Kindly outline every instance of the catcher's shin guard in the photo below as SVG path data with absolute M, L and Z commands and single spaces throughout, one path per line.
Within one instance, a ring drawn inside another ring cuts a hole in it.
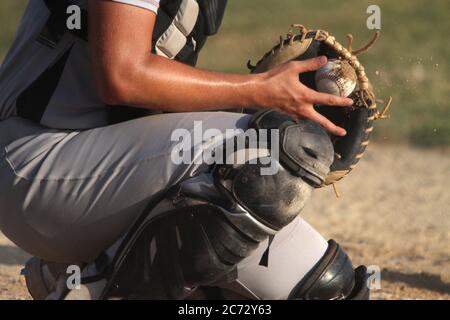
M 281 113 L 271 112 L 256 113 L 251 122 L 251 129 L 280 130 L 280 159 L 259 151 L 244 143 L 227 150 L 226 159 L 238 157 L 244 153 L 247 160 L 243 163 L 216 162 L 212 172 L 213 181 L 208 182 L 210 188 L 215 190 L 217 198 L 206 195 L 205 188 L 200 188 L 200 194 L 189 192 L 180 184 L 130 232 L 131 237 L 124 242 L 113 264 L 112 271 L 104 296 L 114 296 L 143 297 L 151 299 L 181 299 L 186 297 L 198 286 L 212 285 L 227 276 L 231 282 L 237 264 L 248 256 L 268 237 L 274 235 L 299 215 L 315 186 L 320 185 L 326 177 L 333 159 L 333 149 L 329 137 L 320 126 L 308 121 L 295 121 Z M 269 174 L 263 174 L 268 162 L 273 170 Z M 227 149 L 230 140 L 222 145 Z M 265 147 L 275 142 L 271 141 Z
M 323 257 L 292 291 L 290 295 L 290 299 L 303 300 L 369 300 L 370 291 L 367 283 L 368 275 L 367 270 L 365 266 L 360 266 L 355 270 L 349 257 L 334 240 L 330 240 L 328 249 Z
M 128 238 L 123 244 L 112 264 L 108 278 L 108 284 L 101 298 L 116 297 L 155 299 L 182 299 L 187 297 L 199 286 L 206 286 L 225 281 L 231 282 L 236 276 L 236 265 L 251 254 L 267 237 L 272 236 L 298 216 L 312 189 L 310 185 L 281 168 L 275 176 L 263 176 L 259 174 L 260 165 L 242 165 L 231 180 L 231 189 L 236 196 L 226 193 L 229 198 L 223 196 L 213 205 L 210 201 L 190 197 L 180 186 L 172 190 L 166 198 L 155 207 L 145 220 L 138 223 L 136 228 L 130 231 Z M 219 190 L 226 191 L 222 184 L 227 185 L 228 176 L 223 176 L 224 171 L 219 168 L 215 172 L 215 183 Z M 226 170 L 228 175 L 233 172 Z
M 137 230 L 131 230 L 132 238 L 125 243 L 115 259 L 109 276 L 108 284 L 101 298 L 116 297 L 123 297 L 135 299 L 183 299 L 190 295 L 198 286 L 211 284 L 218 280 L 228 279 L 233 280 L 236 265 L 245 258 L 249 256 L 262 240 L 266 239 L 271 230 L 260 224 L 255 222 L 243 212 L 228 213 L 220 207 L 212 205 L 205 201 L 185 197 L 163 200 L 160 206 L 169 208 L 176 202 L 175 206 L 154 219 L 150 218 L 143 222 Z M 230 220 L 241 222 L 241 229 L 237 228 Z

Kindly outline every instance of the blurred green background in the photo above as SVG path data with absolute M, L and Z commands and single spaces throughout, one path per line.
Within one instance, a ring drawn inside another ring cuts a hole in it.
M 373 32 L 366 28 L 367 7 L 373 4 L 380 5 L 382 12 L 382 37 L 375 47 L 361 58 L 376 89 L 379 98 L 395 97 L 390 120 L 377 122 L 376 139 L 387 142 L 407 142 L 426 147 L 450 145 L 450 103 L 448 99 L 450 91 L 450 43 L 449 39 L 450 25 L 450 0 L 404 0 L 400 1 L 350 0 L 229 0 L 229 8 L 220 34 L 209 41 L 200 58 L 200 67 L 229 72 L 246 72 L 246 62 L 250 59 L 255 62 L 262 54 L 275 44 L 280 35 L 286 34 L 291 23 L 301 23 L 311 28 L 320 28 L 329 30 L 344 44 L 346 33 L 352 33 L 355 37 L 355 47 L 365 44 L 372 36 Z M 23 0 L 0 0 L 0 61 L 2 60 L 13 39 L 15 30 L 27 1 Z

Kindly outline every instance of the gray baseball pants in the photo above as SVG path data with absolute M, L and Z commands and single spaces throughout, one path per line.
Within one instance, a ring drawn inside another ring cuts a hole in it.
M 166 114 L 137 119 L 115 125 L 83 131 L 49 129 L 20 118 L 11 118 L 0 122 L 0 230 L 21 248 L 33 255 L 49 261 L 72 263 L 92 261 L 104 250 L 120 239 L 153 198 L 168 187 L 207 171 L 209 167 L 205 164 L 175 164 L 171 159 L 172 152 L 177 143 L 171 141 L 172 132 L 176 129 L 183 128 L 193 132 L 196 121 L 201 121 L 204 130 L 217 129 L 223 132 L 227 129 L 247 129 L 248 115 L 220 112 L 200 113 Z M 298 218 L 277 235 L 271 246 L 269 267 L 260 266 L 259 261 L 267 246 L 264 242 L 257 251 L 238 266 L 238 283 L 259 298 L 284 299 L 290 291 L 320 259 L 327 249 L 327 241 L 303 220 Z

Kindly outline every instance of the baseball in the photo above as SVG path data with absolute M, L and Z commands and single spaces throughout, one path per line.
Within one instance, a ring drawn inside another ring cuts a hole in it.
M 349 97 L 356 87 L 357 83 L 357 76 L 353 68 L 345 61 L 337 59 L 330 59 L 325 65 L 316 72 L 315 77 L 315 81 L 316 87 L 319 92 L 327 93 L 343 97 Z

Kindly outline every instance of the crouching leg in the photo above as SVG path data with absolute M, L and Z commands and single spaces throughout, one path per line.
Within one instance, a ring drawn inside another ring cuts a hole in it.
M 273 236 L 298 216 L 315 187 L 322 184 L 328 173 L 334 157 L 333 147 L 329 137 L 321 127 L 309 121 L 296 121 L 285 115 L 270 111 L 255 114 L 250 124 L 250 129 L 276 131 L 279 138 L 276 142 L 271 140 L 254 154 L 250 143 L 245 143 L 240 147 L 233 146 L 232 157 L 245 152 L 247 161 L 243 163 L 221 162 L 213 166 L 209 181 L 205 181 L 201 192 L 191 192 L 182 184 L 173 188 L 164 199 L 143 216 L 126 237 L 109 270 L 108 283 L 101 298 L 115 296 L 133 298 L 160 299 L 182 299 L 188 297 L 198 286 L 208 286 L 220 281 L 232 281 L 236 276 L 236 265 L 251 254 L 268 236 Z M 314 275 L 317 280 L 301 284 L 293 294 L 292 298 L 320 298 L 318 292 L 327 291 L 326 286 L 320 283 L 325 282 L 327 269 L 337 269 L 341 260 L 336 264 L 322 265 Z M 279 157 L 273 157 L 274 143 L 279 143 Z M 273 169 L 271 175 L 262 173 L 269 162 Z M 204 189 L 215 190 L 215 195 L 208 194 Z M 339 259 L 339 254 L 333 253 Z

